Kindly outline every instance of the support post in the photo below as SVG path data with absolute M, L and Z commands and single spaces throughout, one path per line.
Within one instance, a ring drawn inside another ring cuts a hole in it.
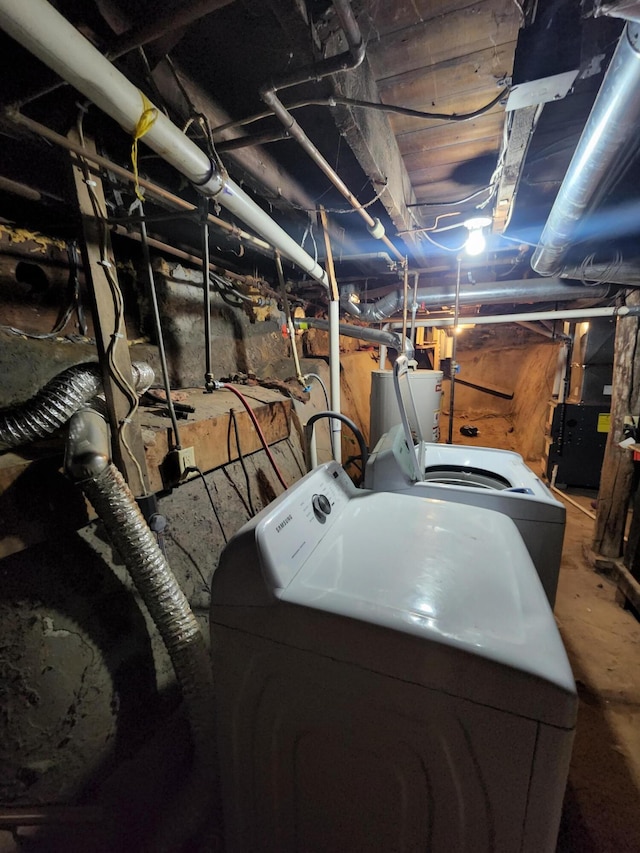
M 640 320 L 638 316 L 630 315 L 617 318 L 614 356 L 610 428 L 607 440 L 602 468 L 593 545 L 593 551 L 600 556 L 616 558 L 622 555 L 627 512 L 631 496 L 634 465 L 630 451 L 618 445 L 622 438 L 625 415 L 639 414 L 640 396 L 640 363 L 636 362 L 639 342 Z M 640 306 L 640 292 L 632 290 L 627 299 L 627 306 Z
M 330 398 L 332 411 L 340 413 L 341 409 L 339 327 L 340 312 L 339 294 L 325 209 L 320 205 L 318 213 L 324 237 L 326 256 L 326 270 L 329 281 L 329 355 L 330 377 Z M 341 432 L 341 422 L 337 419 L 331 419 L 331 430 L 333 455 L 336 462 L 341 463 L 342 459 Z
M 101 219 L 106 213 L 102 182 L 94 174 L 90 174 L 79 157 L 72 153 L 72 169 L 84 233 L 84 265 L 88 289 L 90 293 L 94 327 L 112 436 L 112 448 L 114 461 L 124 476 L 133 494 L 137 497 L 148 493 L 148 476 L 141 432 L 132 404 L 136 398 L 127 391 L 125 383 L 133 390 L 133 379 L 124 316 L 124 303 L 117 276 L 117 272 L 107 226 Z M 95 147 L 89 139 L 84 142 L 90 151 L 95 153 Z M 73 130 L 69 135 L 76 145 L 80 140 Z

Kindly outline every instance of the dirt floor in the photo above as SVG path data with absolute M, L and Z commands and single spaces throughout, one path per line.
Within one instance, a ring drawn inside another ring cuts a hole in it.
M 585 556 L 593 538 L 594 520 L 570 503 L 575 501 L 593 515 L 596 492 L 569 489 L 555 495 L 566 504 L 567 522 L 555 614 L 571 663 L 580 699 L 578 722 L 558 844 L 557 853 L 638 853 L 640 849 L 640 642 L 640 624 L 633 614 L 616 602 L 616 587 L 610 580 L 594 571 Z M 469 417 L 462 413 L 454 418 L 453 443 L 521 451 L 510 417 L 492 416 Z M 465 424 L 478 426 L 477 438 L 466 437 L 458 431 Z M 447 441 L 448 417 L 444 412 L 441 421 L 441 441 Z M 541 464 L 528 459 L 528 465 L 540 475 Z
M 591 569 L 583 550 L 591 544 L 594 521 L 566 501 L 567 526 L 555 613 L 573 670 L 580 698 L 578 722 L 558 847 L 559 853 L 633 853 L 640 851 L 640 646 L 640 623 L 617 603 L 615 585 Z M 567 496 L 589 509 L 593 495 L 568 490 Z

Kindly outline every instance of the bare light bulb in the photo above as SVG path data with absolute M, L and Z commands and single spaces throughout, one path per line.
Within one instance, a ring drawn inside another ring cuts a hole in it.
M 480 254 L 485 250 L 486 244 L 485 238 L 483 232 L 483 228 L 487 227 L 492 221 L 490 217 L 474 217 L 464 222 L 464 226 L 468 229 L 469 233 L 465 246 L 466 253 L 471 256 L 476 256 Z
M 465 250 L 468 255 L 472 256 L 476 256 L 482 253 L 485 249 L 486 245 L 486 241 L 482 230 L 478 228 L 470 231 L 465 244 Z

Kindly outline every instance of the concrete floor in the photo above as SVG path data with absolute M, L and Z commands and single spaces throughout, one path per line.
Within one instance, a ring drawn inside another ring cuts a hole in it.
M 584 548 L 591 544 L 594 522 L 566 501 L 567 526 L 555 613 L 577 683 L 580 701 L 577 729 L 558 845 L 558 853 L 635 853 L 640 850 L 640 667 L 640 623 L 615 602 L 615 587 L 610 581 L 594 572 L 584 556 Z M 589 508 L 590 497 L 569 492 L 570 497 Z

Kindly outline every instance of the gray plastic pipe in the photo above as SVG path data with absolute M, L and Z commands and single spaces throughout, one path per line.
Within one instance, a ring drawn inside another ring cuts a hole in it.
M 586 124 L 531 261 L 532 268 L 541 275 L 551 275 L 558 272 L 575 236 L 577 228 L 589 205 L 607 184 L 607 179 L 615 173 L 615 166 L 637 143 L 638 125 L 640 121 L 640 24 L 628 22 L 623 31 Z
M 207 155 L 157 108 L 141 95 L 141 91 L 113 66 L 100 52 L 45 0 L 0 0 L 0 25 L 6 32 L 111 117 L 128 133 L 133 133 L 145 109 L 154 109 L 155 120 L 141 140 L 182 174 L 203 194 L 211 197 L 261 235 L 287 258 L 324 286 L 328 286 L 326 274 L 320 265 L 306 252 L 233 181 L 217 171 Z
M 168 563 L 124 479 L 110 459 L 109 428 L 96 410 L 87 409 L 76 413 L 71 419 L 65 456 L 65 470 L 72 479 L 79 484 L 105 526 L 113 544 L 122 558 L 165 644 L 182 691 L 184 704 L 191 728 L 193 759 L 191 776 L 159 827 L 153 850 L 159 853 L 175 853 L 200 829 L 204 821 L 215 816 L 218 767 L 214 718 L 214 693 L 213 676 L 208 650 L 198 623 Z
M 404 354 L 410 359 L 414 357 L 414 348 L 409 338 L 402 339 L 402 335 L 392 331 L 378 329 L 342 323 L 338 326 L 340 335 L 391 347 Z M 321 318 L 294 318 L 294 324 L 297 329 L 314 328 L 325 331 L 329 331 L 329 322 Z

